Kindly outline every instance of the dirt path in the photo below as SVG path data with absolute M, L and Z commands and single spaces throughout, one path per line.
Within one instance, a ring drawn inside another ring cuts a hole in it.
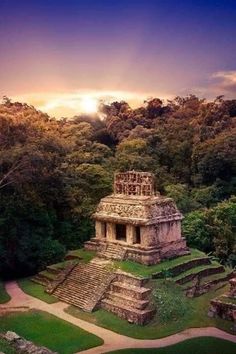
M 82 328 L 91 333 L 98 336 L 104 340 L 104 345 L 84 351 L 79 353 L 94 354 L 100 354 L 121 349 L 130 348 L 158 348 L 163 347 L 177 343 L 187 339 L 202 336 L 210 336 L 228 340 L 236 343 L 236 336 L 227 333 L 214 327 L 200 328 L 193 328 L 185 330 L 181 332 L 164 338 L 152 340 L 144 340 L 136 339 L 124 336 L 90 323 L 74 317 L 64 312 L 64 309 L 69 305 L 61 302 L 52 304 L 48 304 L 38 299 L 26 294 L 21 290 L 16 282 L 8 282 L 6 285 L 6 289 L 12 299 L 6 304 L 0 305 L 0 311 L 8 308 L 9 310 L 15 307 L 23 307 L 25 306 L 29 309 L 38 309 L 49 313 Z

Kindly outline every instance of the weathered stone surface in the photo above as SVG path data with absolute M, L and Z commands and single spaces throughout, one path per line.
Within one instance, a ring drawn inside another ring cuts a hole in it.
M 230 286 L 230 291 L 222 296 L 218 298 L 211 300 L 210 306 L 208 314 L 211 317 L 219 317 L 228 320 L 232 321 L 236 321 L 236 311 L 235 292 L 236 280 L 235 275 L 235 271 L 234 273 L 234 277 L 229 280 Z
M 149 322 L 153 317 L 155 313 L 155 309 L 152 307 L 151 302 L 150 296 L 152 290 L 148 286 L 148 278 L 143 278 L 137 277 L 124 272 L 117 272 L 116 277 L 110 285 L 110 286 L 104 295 L 104 297 L 101 301 L 101 307 L 106 310 L 114 313 L 120 317 L 127 320 L 128 322 L 143 325 Z
M 10 331 L 7 331 L 4 337 L 7 341 L 12 342 L 17 340 L 21 338 L 21 337 L 14 332 Z
M 150 265 L 158 263 L 163 259 L 171 258 L 186 254 L 188 250 L 185 239 L 181 235 L 181 221 L 183 217 L 172 199 L 155 194 L 154 187 L 154 177 L 151 173 L 130 171 L 129 172 L 116 174 L 114 184 L 114 194 L 106 197 L 101 200 L 93 217 L 95 219 L 96 237 L 84 244 L 86 249 L 100 251 L 104 254 L 104 258 L 118 259 L 120 254 L 125 253 L 125 259 L 132 260 L 143 264 Z M 120 244 L 120 252 L 106 252 L 102 251 L 104 244 L 112 244 Z
M 229 282 L 230 284 L 230 289 L 229 296 L 235 298 L 236 298 L 236 278 L 232 278 L 232 280 L 231 278 Z
M 14 332 L 8 331 L 8 332 L 0 334 L 0 337 L 4 339 L 20 354 L 59 354 L 55 352 L 53 352 L 45 347 L 36 346 L 36 345 L 29 341 L 21 337 L 17 334 Z

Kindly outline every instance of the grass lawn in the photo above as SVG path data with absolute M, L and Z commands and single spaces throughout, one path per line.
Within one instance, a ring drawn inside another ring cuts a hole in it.
M 196 298 L 185 298 L 189 303 L 189 310 L 182 316 L 176 320 L 170 320 L 164 323 L 156 317 L 152 322 L 145 326 L 141 326 L 129 323 L 113 314 L 104 310 L 99 310 L 92 313 L 86 313 L 71 305 L 66 311 L 67 312 L 74 316 L 96 324 L 100 326 L 121 334 L 135 338 L 144 339 L 152 339 L 165 337 L 191 327 L 200 327 L 213 326 L 232 333 L 232 322 L 220 319 L 210 318 L 207 316 L 210 300 L 225 293 L 228 289 L 227 287 L 223 287 L 215 291 L 215 290 Z
M 0 338 L 0 352 L 4 352 L 6 354 L 17 354 L 15 350 L 12 348 L 10 346 L 6 341 Z
M 7 302 L 11 299 L 7 292 L 6 291 L 3 283 L 0 280 L 0 304 L 6 303 Z
M 49 304 L 58 302 L 58 299 L 55 297 L 46 293 L 45 294 L 44 288 L 42 285 L 32 282 L 29 278 L 26 278 L 18 280 L 18 283 L 21 289 L 27 294 L 37 298 Z
M 91 260 L 95 257 L 96 253 L 97 252 L 93 251 L 86 250 L 84 248 L 71 251 L 70 251 L 66 254 L 69 255 L 75 256 L 81 259 L 81 261 L 82 261 L 86 263 L 90 262 L 90 260 Z
M 139 275 L 145 277 L 152 275 L 153 273 L 157 273 L 162 271 L 173 267 L 193 259 L 206 257 L 206 254 L 196 249 L 191 249 L 191 254 L 189 255 L 184 256 L 176 258 L 170 260 L 166 260 L 158 264 L 149 266 L 143 265 L 135 262 L 129 261 L 124 261 L 120 262 L 118 261 L 114 262 L 115 267 L 120 269 L 124 271 L 135 275 Z
M 130 349 L 115 351 L 110 353 L 116 354 L 120 353 L 125 354 L 147 354 L 145 353 L 152 354 L 190 354 L 188 353 L 197 354 L 236 354 L 236 344 L 229 341 L 211 337 L 198 337 L 200 338 L 189 339 L 177 344 L 162 348 L 154 349 L 156 348 L 148 349 Z
M 58 318 L 45 312 L 37 311 L 31 311 L 28 312 L 9 314 L 1 318 L 0 325 L 0 332 L 10 330 L 15 332 L 21 336 L 39 345 L 48 347 L 48 348 L 61 354 L 70 354 L 103 344 L 103 340 L 96 336 L 84 330 Z

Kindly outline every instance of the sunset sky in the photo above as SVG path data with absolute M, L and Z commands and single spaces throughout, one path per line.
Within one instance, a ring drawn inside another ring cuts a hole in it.
M 70 116 L 82 112 L 88 101 L 124 99 L 134 106 L 141 103 L 148 97 L 170 98 L 176 95 L 194 93 L 202 97 L 212 98 L 222 93 L 231 98 L 236 97 L 236 0 L 219 1 L 143 0 L 0 0 L 0 94 L 32 104 L 51 115 L 60 116 Z

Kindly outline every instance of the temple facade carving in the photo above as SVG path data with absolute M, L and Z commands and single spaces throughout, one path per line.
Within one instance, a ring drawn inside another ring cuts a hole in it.
M 125 250 L 126 258 L 145 264 L 154 264 L 160 262 L 161 259 L 174 257 L 188 253 L 185 239 L 181 236 L 181 221 L 183 217 L 173 200 L 173 199 L 161 196 L 159 192 L 155 192 L 154 185 L 154 178 L 153 174 L 145 172 L 128 171 L 128 172 L 115 174 L 114 183 L 114 190 L 113 194 L 106 197 L 101 200 L 93 216 L 95 223 L 95 237 L 86 243 L 85 247 L 89 249 L 99 250 L 104 249 L 110 244 L 117 244 Z

